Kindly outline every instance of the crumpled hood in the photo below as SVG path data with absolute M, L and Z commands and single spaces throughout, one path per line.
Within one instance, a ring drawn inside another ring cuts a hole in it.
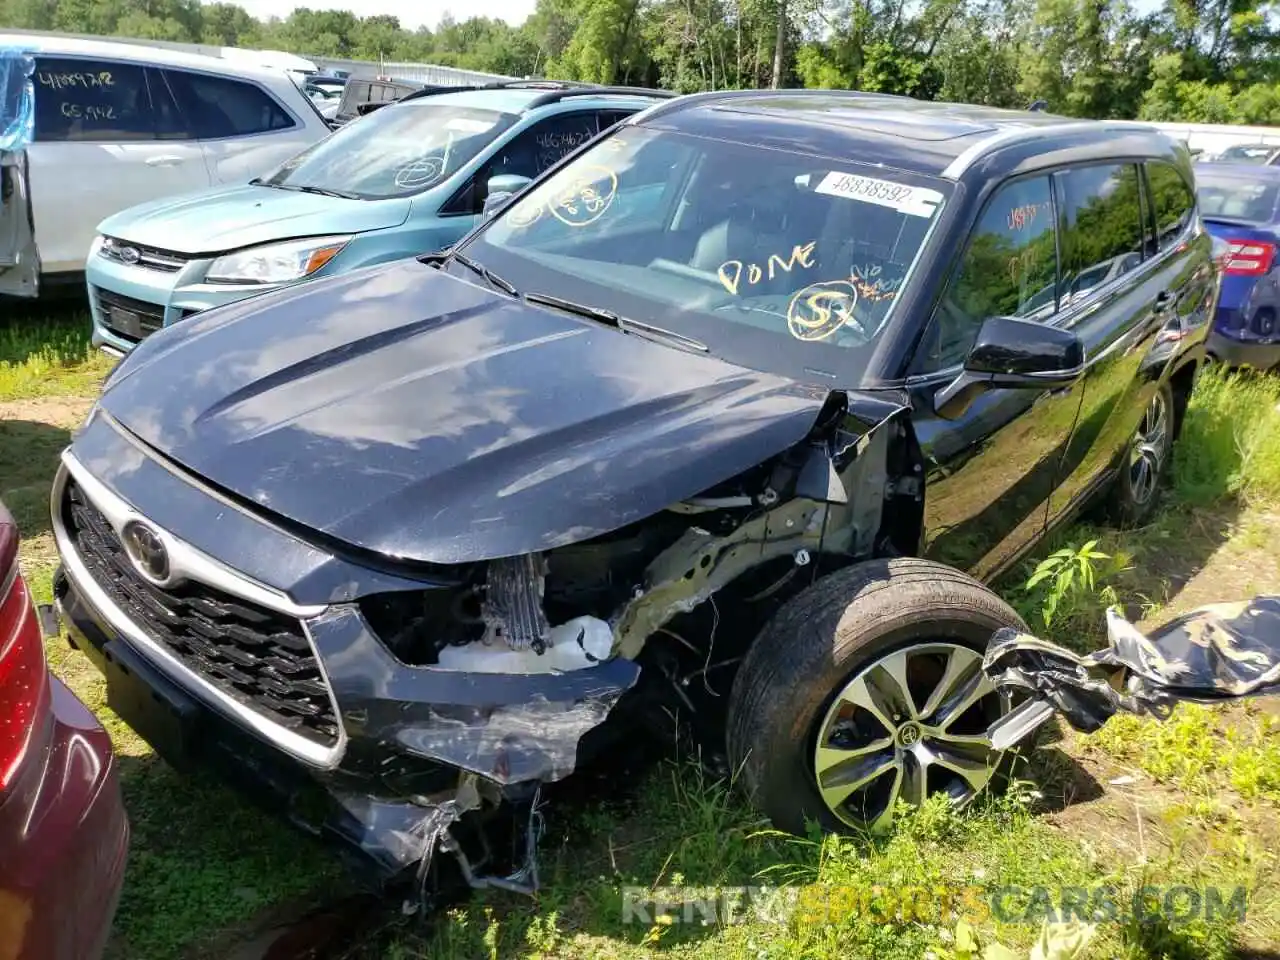
M 515 555 L 589 538 L 639 520 L 789 448 L 809 433 L 827 395 L 825 390 L 641 339 L 597 324 L 515 301 L 413 261 L 404 261 L 274 292 L 203 315 L 152 335 L 127 358 L 104 392 L 101 408 L 146 442 L 208 481 L 285 517 L 359 547 L 413 561 L 452 563 Z
M 179 195 L 132 207 L 103 220 L 98 232 L 149 247 L 190 254 L 216 253 L 295 238 L 337 234 L 350 234 L 398 226 L 408 218 L 412 200 L 405 198 L 370 201 L 346 199 L 252 185 L 239 185 Z

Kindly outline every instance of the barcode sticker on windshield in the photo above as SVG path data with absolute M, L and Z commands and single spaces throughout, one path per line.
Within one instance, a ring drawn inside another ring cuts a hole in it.
M 932 216 L 944 197 L 939 191 L 852 174 L 833 171 L 827 174 L 815 189 L 817 193 L 848 198 L 892 208 L 904 214 L 928 218 Z
M 444 125 L 446 129 L 462 132 L 475 133 L 483 133 L 492 127 L 493 123 L 478 119 L 461 117 L 454 117 L 446 121 Z

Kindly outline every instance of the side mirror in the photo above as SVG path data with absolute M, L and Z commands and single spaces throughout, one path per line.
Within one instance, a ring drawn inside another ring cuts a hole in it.
M 497 209 L 502 206 L 514 195 L 522 190 L 531 182 L 531 178 L 515 174 L 501 174 L 491 177 L 487 182 L 487 192 L 482 211 L 482 217 L 487 219 Z
M 966 359 L 962 373 L 935 395 L 934 404 L 938 414 L 948 418 L 960 415 L 978 395 L 992 388 L 1058 389 L 1072 385 L 1084 373 L 1085 355 L 1083 343 L 1074 332 L 1034 321 L 1009 317 L 997 316 L 985 320 Z

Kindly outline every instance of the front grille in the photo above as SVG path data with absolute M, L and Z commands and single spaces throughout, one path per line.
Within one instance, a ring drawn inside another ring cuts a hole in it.
M 189 255 L 133 243 L 115 238 L 106 238 L 106 242 L 99 248 L 100 255 L 107 259 L 133 266 L 137 266 L 164 272 L 176 272 L 193 258 Z M 136 252 L 136 259 L 133 253 L 125 254 L 126 250 Z
M 114 333 L 135 344 L 164 326 L 164 310 L 163 306 L 95 287 L 94 294 L 103 322 Z
M 188 667 L 240 702 L 274 722 L 325 747 L 337 744 L 339 729 L 327 687 L 315 655 L 299 621 L 198 583 L 189 582 L 164 590 L 146 581 L 132 565 L 117 534 L 102 514 L 88 501 L 75 481 L 68 479 L 62 518 L 80 556 L 97 584 L 131 621 Z

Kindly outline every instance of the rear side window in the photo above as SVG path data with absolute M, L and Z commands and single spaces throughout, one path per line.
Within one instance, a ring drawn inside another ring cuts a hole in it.
M 632 115 L 633 111 L 611 110 L 602 110 L 599 114 L 599 127 L 602 132 L 617 123 Z
M 563 157 L 594 138 L 599 131 L 597 115 L 593 112 L 555 116 L 542 121 L 514 141 L 501 154 L 509 168 L 503 172 L 513 172 L 534 177 L 558 163 Z M 525 149 L 532 140 L 532 150 Z
M 597 114 L 593 111 L 554 116 L 542 120 L 515 136 L 497 152 L 441 210 L 442 215 L 477 214 L 482 212 L 490 177 L 509 174 L 534 179 L 568 154 L 595 137 L 600 129 Z
M 1010 182 L 999 188 L 990 199 L 966 247 L 957 273 L 953 278 L 934 317 L 933 327 L 917 372 L 945 369 L 964 360 L 984 320 L 994 316 L 1011 316 L 1044 321 L 1056 312 L 1056 258 L 1054 212 L 1050 178 L 1046 175 Z
M 34 136 L 37 142 L 123 142 L 156 139 L 157 120 L 150 92 L 148 70 L 140 65 L 106 60 L 37 57 L 34 80 L 35 98 Z
M 1062 193 L 1062 272 L 1059 300 L 1061 306 L 1081 300 L 1095 289 L 1120 277 L 1137 267 L 1142 262 L 1144 237 L 1138 167 L 1132 164 L 1081 167 L 1067 170 L 1057 175 Z
M 164 70 L 165 76 L 194 136 L 200 139 L 216 139 L 251 135 L 287 129 L 296 126 L 296 121 L 265 90 L 251 83 L 227 78 L 176 70 Z
M 1195 205 L 1195 198 L 1179 171 L 1170 164 L 1159 161 L 1151 161 L 1146 164 L 1147 175 L 1156 222 L 1160 250 L 1173 246 L 1193 216 Z

